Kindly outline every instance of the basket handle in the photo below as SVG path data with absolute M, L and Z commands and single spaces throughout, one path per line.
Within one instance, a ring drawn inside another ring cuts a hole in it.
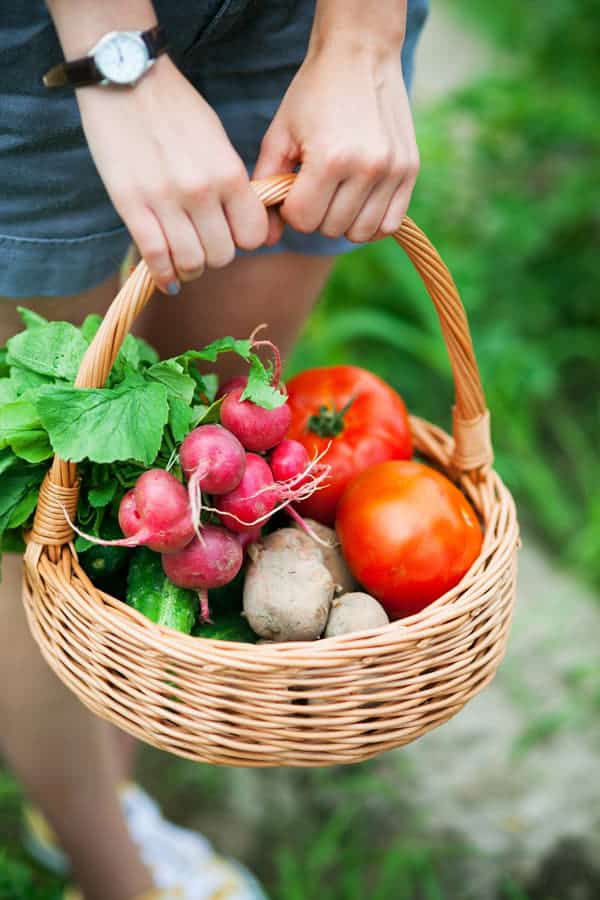
M 457 472 L 477 477 L 478 471 L 490 465 L 493 458 L 490 436 L 489 418 L 464 308 L 449 271 L 428 239 L 411 219 L 406 217 L 393 237 L 408 255 L 420 276 L 437 310 L 452 369 L 455 389 L 455 405 L 453 411 L 454 452 L 451 463 Z M 131 274 L 115 298 L 82 361 L 75 385 L 84 388 L 98 388 L 104 385 L 123 342 L 136 318 L 147 304 L 156 287 L 143 259 Z M 76 465 L 56 456 L 40 492 L 31 539 L 37 544 L 58 547 L 71 542 L 73 533 L 66 520 L 64 510 L 75 519 L 79 490 Z M 255 181 L 251 184 L 266 207 L 281 203 L 286 197 L 295 178 L 294 173 Z

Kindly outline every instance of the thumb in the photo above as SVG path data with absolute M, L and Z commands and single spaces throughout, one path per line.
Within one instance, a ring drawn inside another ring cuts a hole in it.
M 253 179 L 259 179 L 281 174 L 293 172 L 298 159 L 298 152 L 288 131 L 284 127 L 280 127 L 275 119 L 264 136 L 256 165 L 253 174 Z M 280 240 L 285 226 L 278 207 L 273 207 L 268 210 L 269 222 L 269 229 L 266 241 L 266 246 L 272 246 Z

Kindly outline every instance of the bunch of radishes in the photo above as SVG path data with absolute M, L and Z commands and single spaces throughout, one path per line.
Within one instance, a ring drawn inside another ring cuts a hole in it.
M 119 524 L 126 538 L 115 541 L 105 541 L 85 535 L 91 541 L 105 545 L 133 547 L 145 546 L 161 554 L 164 572 L 175 585 L 199 592 L 202 621 L 209 620 L 208 589 L 221 587 L 233 580 L 242 566 L 245 547 L 260 537 L 262 525 L 278 510 L 286 508 L 295 520 L 302 524 L 300 516 L 289 504 L 310 496 L 328 476 L 328 467 L 321 464 L 319 459 L 311 460 L 302 444 L 285 438 L 291 416 L 287 402 L 271 410 L 242 398 L 247 382 L 246 376 L 239 376 L 221 389 L 220 424 L 202 424 L 188 434 L 179 448 L 179 459 L 187 487 L 165 469 L 151 469 L 141 475 L 132 489 L 122 497 L 119 510 Z M 278 364 L 275 383 L 278 387 L 280 368 Z

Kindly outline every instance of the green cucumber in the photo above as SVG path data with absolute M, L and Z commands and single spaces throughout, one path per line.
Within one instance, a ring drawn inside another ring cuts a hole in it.
M 157 624 L 188 634 L 192 631 L 198 611 L 198 597 L 194 592 L 177 587 L 165 575 L 162 567 L 160 555 L 146 548 L 138 548 L 134 553 L 129 569 L 127 591 L 127 603 Z
M 219 640 L 237 641 L 248 643 L 254 643 L 258 640 L 258 636 L 252 630 L 244 617 L 240 613 L 220 616 L 214 616 L 215 621 L 211 623 L 205 623 L 197 625 L 192 632 L 195 637 L 209 638 Z

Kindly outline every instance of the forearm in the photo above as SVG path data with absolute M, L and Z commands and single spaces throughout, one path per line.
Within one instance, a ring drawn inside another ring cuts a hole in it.
M 66 58 L 74 58 L 87 54 L 92 46 L 107 32 L 115 30 L 145 30 L 157 24 L 156 15 L 151 0 L 78 0 L 47 0 L 47 5 L 54 22 Z
M 404 41 L 406 22 L 406 0 L 317 0 L 311 40 L 311 51 L 333 42 L 347 45 L 350 50 L 360 51 L 366 49 L 378 53 L 399 52 Z

